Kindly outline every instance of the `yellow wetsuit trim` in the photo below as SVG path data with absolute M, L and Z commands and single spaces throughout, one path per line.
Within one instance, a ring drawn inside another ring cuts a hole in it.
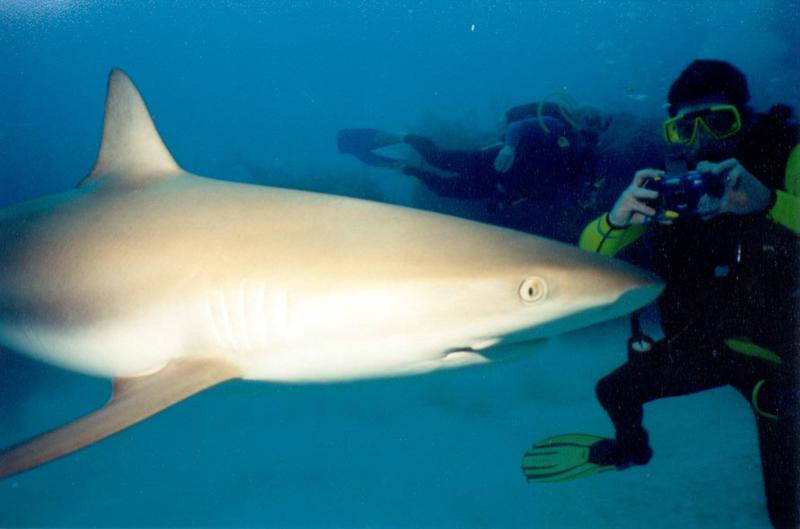
M 778 421 L 779 417 L 777 415 L 771 414 L 761 409 L 758 404 L 758 395 L 762 387 L 766 381 L 765 379 L 762 379 L 757 382 L 753 388 L 751 395 L 751 405 L 754 411 L 759 415 L 769 420 L 774 421 Z
M 782 225 L 796 234 L 800 234 L 800 197 L 779 190 L 775 192 L 777 196 L 775 204 L 767 213 L 768 218 L 777 223 Z
M 768 218 L 777 223 L 782 225 L 796 234 L 800 234 L 800 145 L 793 147 L 786 166 L 784 186 L 786 191 L 780 190 L 776 191 L 776 201 L 774 205 L 767 213 Z
M 782 361 L 780 357 L 772 351 L 745 339 L 729 338 L 724 341 L 725 345 L 732 350 L 738 353 L 745 355 L 762 359 L 779 365 Z
M 787 192 L 794 196 L 800 196 L 800 143 L 791 150 L 787 163 L 785 173 L 785 188 Z
M 579 246 L 582 249 L 603 255 L 610 256 L 614 256 L 627 246 L 634 242 L 644 234 L 645 230 L 644 225 L 634 225 L 624 228 L 615 228 L 610 225 L 608 219 L 608 214 L 604 213 L 585 227 L 580 237 Z

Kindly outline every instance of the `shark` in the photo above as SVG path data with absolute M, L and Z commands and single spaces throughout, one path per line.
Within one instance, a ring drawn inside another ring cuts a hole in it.
M 73 189 L 0 208 L 0 345 L 48 364 L 112 380 L 109 402 L 81 418 L 0 451 L 0 478 L 26 471 L 95 443 L 201 391 L 234 379 L 289 383 L 327 382 L 409 375 L 500 360 L 508 356 L 506 345 L 529 343 L 630 313 L 656 299 L 664 286 L 657 277 L 632 265 L 537 236 L 412 208 L 333 195 L 225 181 L 194 175 L 181 168 L 166 147 L 136 86 L 124 72 L 116 68 L 109 74 L 100 150 L 93 169 Z

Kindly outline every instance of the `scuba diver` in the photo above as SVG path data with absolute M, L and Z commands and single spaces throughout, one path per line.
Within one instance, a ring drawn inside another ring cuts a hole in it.
M 607 123 L 594 108 L 576 106 L 566 95 L 555 94 L 540 102 L 517 106 L 506 112 L 501 141 L 480 149 L 469 150 L 441 149 L 433 140 L 419 135 L 391 133 L 374 129 L 342 129 L 338 135 L 338 152 L 353 155 L 368 165 L 398 170 L 417 179 L 438 196 L 466 200 L 489 200 L 491 210 L 507 209 L 532 200 L 539 204 L 560 205 L 563 210 L 565 193 L 573 201 L 585 199 L 594 184 L 597 140 Z M 416 165 L 406 160 L 385 156 L 374 151 L 400 143 L 410 145 L 423 159 L 423 164 Z
M 684 150 L 685 159 L 668 160 L 667 171 L 648 169 L 639 171 L 611 209 L 586 227 L 579 240 L 582 249 L 613 256 L 645 234 L 652 238 L 649 255 L 653 269 L 666 280 L 666 289 L 658 302 L 664 339 L 654 342 L 643 334 L 633 317 L 628 361 L 600 380 L 596 387 L 597 398 L 614 424 L 614 439 L 582 434 L 555 436 L 535 444 L 523 457 L 523 470 L 529 482 L 565 480 L 648 463 L 653 455 L 643 420 L 643 403 L 729 385 L 738 390 L 751 403 L 757 426 L 768 513 L 774 527 L 799 527 L 800 419 L 799 415 L 800 293 L 798 262 L 800 223 L 800 152 L 797 123 L 792 120 L 792 108 L 778 104 L 762 115 L 748 107 L 749 92 L 745 76 L 732 64 L 714 60 L 696 60 L 687 66 L 669 88 L 669 117 L 662 126 L 666 143 Z M 688 165 L 696 165 L 694 172 L 685 173 Z

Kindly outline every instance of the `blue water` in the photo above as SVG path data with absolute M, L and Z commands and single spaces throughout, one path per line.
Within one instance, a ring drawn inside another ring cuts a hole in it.
M 622 2 L 600 1 L 427 1 L 117 2 L 0 0 L 0 206 L 72 187 L 90 170 L 98 149 L 107 71 L 120 66 L 136 81 L 174 158 L 189 171 L 214 177 L 294 185 L 431 208 L 438 202 L 402 176 L 369 169 L 335 152 L 336 129 L 355 126 L 437 132 L 445 139 L 471 141 L 491 134 L 505 109 L 563 89 L 579 101 L 647 121 L 659 118 L 669 83 L 688 62 L 697 57 L 731 60 L 748 75 L 756 109 L 781 101 L 800 108 L 799 7 L 795 1 Z M 527 486 L 518 469 L 521 455 L 533 440 L 570 430 L 609 435 L 612 428 L 593 396 L 594 381 L 623 361 L 627 322 L 616 321 L 554 340 L 514 363 L 403 379 L 315 386 L 230 383 L 194 397 L 121 434 L 53 464 L 0 482 L 0 526 L 207 527 L 682 527 L 767 528 L 755 433 L 748 407 L 735 392 L 724 389 L 648 404 L 646 421 L 656 455 L 649 466 L 559 485 Z M 88 412 L 106 399 L 108 383 L 40 365 L 0 351 L 0 446 L 6 446 Z

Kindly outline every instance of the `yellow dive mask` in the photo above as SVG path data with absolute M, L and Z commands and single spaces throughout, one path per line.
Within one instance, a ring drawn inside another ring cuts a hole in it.
M 704 108 L 696 109 L 688 109 L 679 113 L 674 117 L 667 119 L 662 126 L 665 139 L 669 144 L 675 144 L 692 145 L 696 140 L 699 127 L 703 127 L 710 137 L 716 139 L 724 139 L 732 136 L 738 132 L 742 126 L 741 115 L 736 106 L 729 104 L 716 104 Z

